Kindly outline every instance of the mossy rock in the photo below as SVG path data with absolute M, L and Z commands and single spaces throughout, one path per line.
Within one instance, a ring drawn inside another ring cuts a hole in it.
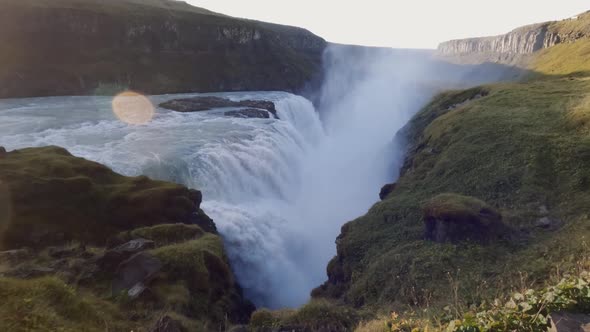
M 423 212 L 423 218 L 425 225 L 425 238 L 429 240 L 442 243 L 445 242 L 451 242 L 455 243 L 470 240 L 479 243 L 487 243 L 500 240 L 504 236 L 508 234 L 508 228 L 503 224 L 501 214 L 495 209 L 477 198 L 454 194 L 447 193 L 438 195 L 431 199 L 424 205 Z
M 141 238 L 154 241 L 156 247 L 160 247 L 172 244 L 184 242 L 196 239 L 204 235 L 205 233 L 199 226 L 195 225 L 176 223 L 178 224 L 164 224 L 147 227 L 143 227 L 118 234 L 116 237 L 109 239 L 109 246 L 114 246 L 119 245 L 137 238 Z
M 151 250 L 150 253 L 159 259 L 164 265 L 163 269 L 164 273 L 160 275 L 155 285 L 156 293 L 164 294 L 163 302 L 171 302 L 171 298 L 163 289 L 169 289 L 170 285 L 178 285 L 175 294 L 190 294 L 189 303 L 185 296 L 174 296 L 181 299 L 174 305 L 184 307 L 184 315 L 195 318 L 205 318 L 218 322 L 222 322 L 227 318 L 236 323 L 246 322 L 255 307 L 243 298 L 241 289 L 236 282 L 224 252 L 222 240 L 219 236 L 207 233 L 200 238 L 181 243 L 173 244 Z
M 361 314 L 350 307 L 336 304 L 326 300 L 313 300 L 297 310 L 289 310 L 289 309 L 273 311 L 266 309 L 262 309 L 258 310 L 252 314 L 249 326 L 252 331 L 260 332 L 275 331 L 279 330 L 284 331 L 352 331 L 361 318 Z
M 199 211 L 201 200 L 201 193 L 176 184 L 152 180 L 146 177 L 125 177 L 100 164 L 73 156 L 63 148 L 51 147 L 31 148 L 8 152 L 0 161 L 0 206 L 6 206 L 9 213 L 0 213 L 0 248 L 31 247 L 35 248 L 72 241 L 103 244 L 107 238 L 124 230 L 161 224 L 189 223 Z

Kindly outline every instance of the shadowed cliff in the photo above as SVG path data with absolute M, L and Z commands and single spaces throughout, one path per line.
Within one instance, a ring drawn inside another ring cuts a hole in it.
M 324 40 L 303 29 L 234 18 L 191 6 L 183 2 L 160 0 L 141 1 L 131 0 L 116 1 L 80 0 L 37 1 L 31 0 L 3 0 L 0 15 L 0 40 L 4 46 L 0 49 L 0 59 L 4 65 L 0 69 L 0 98 L 55 95 L 102 94 L 115 93 L 125 89 L 133 89 L 150 94 L 178 92 L 194 92 L 257 90 L 275 90 L 298 91 L 318 72 L 325 44 Z

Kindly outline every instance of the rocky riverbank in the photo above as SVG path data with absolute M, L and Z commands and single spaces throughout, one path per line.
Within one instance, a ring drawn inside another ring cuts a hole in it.
M 4 213 L 0 217 L 0 242 L 4 251 L 0 252 L 0 293 L 3 299 L 0 310 L 3 314 L 0 329 L 10 331 L 23 330 L 78 330 L 97 331 L 110 330 L 167 331 L 208 331 L 228 328 L 228 324 L 246 323 L 255 307 L 245 299 L 229 265 L 221 239 L 212 220 L 200 209 L 201 193 L 182 186 L 141 177 L 134 178 L 121 176 L 102 165 L 72 156 L 65 150 L 54 146 L 11 151 L 0 155 L 0 205 Z M 170 328 L 165 330 L 156 329 L 164 325 Z

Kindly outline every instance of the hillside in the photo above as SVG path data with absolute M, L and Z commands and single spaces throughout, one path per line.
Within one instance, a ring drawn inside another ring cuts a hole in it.
M 110 1 L 88 0 L 1 0 L 0 39 L 4 42 L 0 54 L 3 65 L 0 69 L 0 98 L 51 95 L 106 94 L 115 93 L 125 89 L 132 89 L 151 94 L 197 91 L 279 90 L 299 91 L 319 73 L 325 41 L 303 29 L 229 17 L 191 6 L 183 2 L 164 0 L 139 1 L 135 0 Z
M 580 39 L 590 38 L 590 11 L 564 20 L 534 24 L 518 28 L 504 35 L 454 40 L 441 43 L 438 47 L 437 52 L 440 57 L 453 62 L 470 63 L 492 62 L 497 63 L 527 65 L 533 53 L 562 44 L 570 44 Z
M 212 221 L 200 210 L 201 193 L 176 184 L 157 181 L 144 177 L 125 177 L 100 164 L 72 156 L 64 149 L 52 146 L 9 151 L 0 148 L 0 244 L 0 274 L 0 331 L 148 331 L 157 326 L 175 327 L 179 330 L 204 331 L 224 329 L 229 323 L 245 323 L 255 307 L 244 299 L 226 257 L 223 243 Z
M 373 206 L 366 215 L 344 225 L 336 242 L 338 254 L 328 265 L 329 280 L 312 294 L 317 298 L 335 299 L 354 307 L 378 309 L 385 311 L 429 308 L 435 312 L 448 305 L 465 308 L 509 294 L 524 285 L 539 289 L 557 272 L 575 270 L 588 256 L 590 197 L 590 138 L 588 134 L 590 115 L 590 60 L 587 56 L 590 40 L 582 38 L 533 53 L 529 70 L 537 73 L 522 82 L 493 84 L 462 91 L 451 91 L 441 94 L 420 111 L 397 136 L 397 141 L 407 143 L 407 156 L 397 184 L 386 187 L 384 200 Z

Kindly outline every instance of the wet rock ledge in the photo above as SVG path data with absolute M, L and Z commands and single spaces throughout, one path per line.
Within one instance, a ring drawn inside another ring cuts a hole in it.
M 244 108 L 244 109 L 228 111 L 223 114 L 227 116 L 246 118 L 270 118 L 271 113 L 273 117 L 278 118 L 274 102 L 263 100 L 249 100 L 235 101 L 225 98 L 210 96 L 204 96 L 202 97 L 197 97 L 171 100 L 160 104 L 159 106 L 163 108 L 179 112 L 194 112 L 207 111 L 222 108 Z

